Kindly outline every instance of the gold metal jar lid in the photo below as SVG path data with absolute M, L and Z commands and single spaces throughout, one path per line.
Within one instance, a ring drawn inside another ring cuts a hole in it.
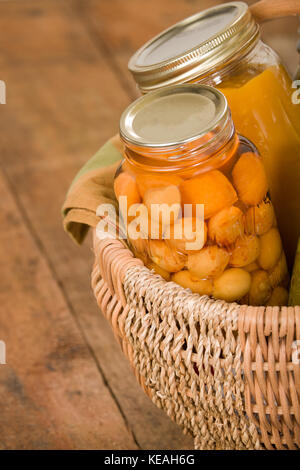
M 143 155 L 143 148 L 149 156 L 149 152 L 158 153 L 176 148 L 183 152 L 185 148 L 206 146 L 210 142 L 214 141 L 216 136 L 225 132 L 231 135 L 233 126 L 230 112 L 225 96 L 215 88 L 209 86 L 196 84 L 185 84 L 172 86 L 151 92 L 134 101 L 123 113 L 120 120 L 120 136 L 127 146 Z
M 129 61 L 128 67 L 141 90 L 147 92 L 165 86 L 193 81 L 198 77 L 204 76 L 212 70 L 224 66 L 237 56 L 242 54 L 257 41 L 259 34 L 259 27 L 252 16 L 247 4 L 243 2 L 230 2 L 203 11 L 188 18 L 176 24 L 149 41 L 136 52 Z

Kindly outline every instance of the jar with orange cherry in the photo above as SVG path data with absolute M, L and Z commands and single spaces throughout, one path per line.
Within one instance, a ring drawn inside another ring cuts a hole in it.
M 128 66 L 141 92 L 146 93 L 172 85 L 188 83 L 199 83 L 216 87 L 227 97 L 237 132 L 248 137 L 256 146 L 262 157 L 268 179 L 272 199 L 276 212 L 289 267 L 293 266 L 297 243 L 300 236 L 300 106 L 298 98 L 297 82 L 293 82 L 278 55 L 261 40 L 260 27 L 253 17 L 250 10 L 245 2 L 227 1 L 202 11 L 177 23 L 142 46 L 130 60 Z M 290 12 L 297 14 L 299 0 L 290 1 Z M 277 3 L 289 3 L 281 0 Z
M 267 180 L 262 160 L 255 147 L 246 137 L 237 135 L 226 99 L 220 91 L 208 86 L 191 84 L 168 87 L 148 94 L 138 99 L 125 110 L 120 120 L 120 135 L 125 145 L 124 160 L 116 174 L 114 185 L 115 194 L 119 202 L 121 218 L 126 228 L 128 242 L 135 255 L 143 260 L 144 264 L 168 281 L 172 281 L 194 292 L 230 302 L 236 302 L 254 305 L 283 305 L 287 303 L 289 276 L 273 206 L 269 196 Z

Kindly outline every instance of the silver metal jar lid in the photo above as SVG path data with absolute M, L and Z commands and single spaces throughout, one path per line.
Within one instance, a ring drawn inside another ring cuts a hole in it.
M 231 116 L 225 96 L 215 88 L 209 86 L 196 84 L 187 84 L 185 85 L 176 85 L 151 92 L 134 101 L 123 113 L 120 120 L 120 135 L 122 139 L 130 148 L 140 152 L 144 149 L 158 151 L 167 148 L 184 148 L 187 144 L 195 142 L 201 145 L 203 137 L 218 129 L 218 133 L 223 131 L 231 120 Z
M 259 27 L 253 18 L 247 5 L 243 2 L 230 2 L 203 11 L 188 18 L 176 24 L 149 41 L 136 52 L 129 61 L 128 67 L 141 90 L 147 92 L 167 85 L 190 82 L 200 76 L 204 76 L 213 69 L 227 64 L 237 55 L 243 54 L 246 49 L 256 42 L 259 36 Z

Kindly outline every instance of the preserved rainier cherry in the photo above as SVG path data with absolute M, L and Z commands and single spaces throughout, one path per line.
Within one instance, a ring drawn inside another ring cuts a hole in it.
M 286 261 L 272 203 L 268 191 L 268 184 L 262 160 L 254 145 L 244 137 L 237 135 L 225 97 L 217 89 L 202 85 L 180 85 L 149 93 L 129 106 L 121 118 L 120 133 L 125 145 L 125 159 L 117 172 L 114 185 L 116 195 L 122 208 L 121 213 L 127 232 L 128 242 L 137 257 L 141 258 L 147 267 L 163 277 L 167 281 L 172 281 L 193 292 L 232 302 L 248 303 L 252 305 L 282 305 L 286 303 L 289 279 Z

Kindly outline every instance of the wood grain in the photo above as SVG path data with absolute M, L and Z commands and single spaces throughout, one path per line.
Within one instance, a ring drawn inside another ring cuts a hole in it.
M 0 338 L 6 337 L 9 364 L 18 362 L 17 376 L 21 379 L 23 389 L 39 388 L 48 404 L 44 414 L 38 398 L 32 394 L 30 409 L 23 406 L 18 397 L 2 389 L 8 396 L 4 415 L 0 410 L 0 442 L 5 432 L 11 437 L 2 444 L 6 448 L 82 448 L 86 447 L 119 449 L 134 448 L 192 448 L 192 440 L 182 435 L 181 431 L 159 410 L 149 400 L 139 388 L 127 362 L 114 339 L 109 326 L 99 311 L 90 288 L 92 257 L 90 240 L 80 249 L 73 244 L 62 230 L 60 210 L 66 190 L 77 170 L 107 138 L 116 132 L 119 116 L 131 99 L 106 57 L 94 43 L 74 8 L 74 2 L 48 1 L 42 2 L 26 1 L 19 9 L 19 3 L 0 4 L 0 27 L 5 29 L 5 40 L 0 36 L 2 72 L 8 88 L 8 104 L 1 109 L 0 119 L 2 140 L 1 163 L 5 172 L 7 197 L 3 194 L 4 207 L 8 197 L 16 200 L 20 218 L 26 227 L 29 240 L 36 248 L 48 274 L 33 275 L 30 265 L 30 249 L 17 240 L 11 251 L 3 253 L 2 266 L 9 266 L 11 280 L 16 266 L 15 258 L 25 251 L 29 258 L 24 259 L 23 279 L 26 287 L 14 286 L 21 292 L 13 323 L 3 312 L 0 316 Z M 66 378 L 70 389 L 76 391 L 62 401 L 65 372 L 73 348 L 71 340 L 63 343 L 61 357 L 57 359 L 51 348 L 49 353 L 55 363 L 59 362 L 59 377 L 44 367 L 43 344 L 51 337 L 51 344 L 63 337 L 70 328 L 82 341 L 71 373 Z M 46 311 L 50 321 L 44 322 L 43 316 L 37 323 L 22 303 L 35 305 L 36 316 L 41 308 L 36 293 L 40 289 L 46 292 L 50 289 Z M 29 374 L 20 362 L 24 349 L 36 359 L 41 356 L 39 368 Z M 28 342 L 18 343 L 13 334 L 20 319 L 26 318 Z M 13 305 L 14 289 L 5 290 L 5 285 L 1 290 L 5 307 Z M 73 423 L 70 409 L 74 400 L 78 400 L 77 388 L 84 405 L 78 408 Z M 1 237 L 1 247 L 5 245 L 14 232 L 14 225 Z M 23 55 L 12 41 L 17 31 L 23 46 Z M 64 321 L 59 321 L 55 310 L 62 311 L 61 301 L 65 305 Z M 40 428 L 49 428 L 48 420 L 54 420 L 53 434 L 49 435 Z M 53 283 L 61 299 L 59 303 L 49 283 Z M 32 436 L 27 425 L 28 420 L 37 431 Z M 89 364 L 89 372 L 81 371 L 83 361 Z M 8 366 L 0 366 L 0 374 L 7 374 Z M 39 38 L 39 46 L 30 38 L 31 34 Z M 81 417 L 85 412 L 84 406 L 88 409 L 87 417 Z M 43 25 L 42 32 L 38 29 L 40 20 Z M 84 385 L 77 385 L 79 380 L 84 380 Z M 53 380 L 51 389 L 48 380 Z
M 2 276 L 0 296 L 1 313 L 0 318 L 1 339 L 6 342 L 7 364 L 0 366 L 0 449 L 49 449 L 120 448 L 135 449 L 136 445 L 126 426 L 125 422 L 102 377 L 79 330 L 59 287 L 37 243 L 23 219 L 24 215 L 11 193 L 2 171 L 0 177 L 0 224 L 6 229 L 1 231 L 0 265 L 6 269 Z
M 139 94 L 137 87 L 127 68 L 128 61 L 132 54 L 147 41 L 175 23 L 205 8 L 222 3 L 222 0 L 154 0 L 150 1 L 140 0 L 101 0 L 76 0 L 75 4 L 95 44 L 105 52 L 106 56 L 110 58 L 113 67 L 132 99 L 138 98 Z

